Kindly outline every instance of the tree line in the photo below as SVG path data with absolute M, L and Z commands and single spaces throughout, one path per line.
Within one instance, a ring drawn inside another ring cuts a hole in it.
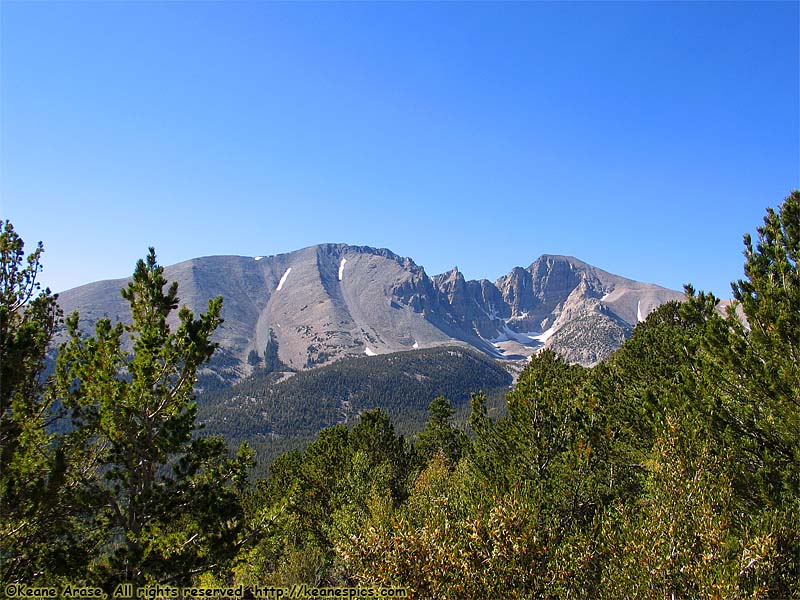
M 716 297 L 687 287 L 686 301 L 663 304 L 637 326 L 620 350 L 595 368 L 575 367 L 548 350 L 533 357 L 506 398 L 507 413 L 495 419 L 481 393 L 472 395 L 468 428 L 456 427 L 452 403 L 442 396 L 431 400 L 424 429 L 412 439 L 398 433 L 387 413 L 364 409 L 354 426 L 336 425 L 323 430 L 305 449 L 284 453 L 271 465 L 268 478 L 251 483 L 252 451 L 244 444 L 233 454 L 220 437 L 198 435 L 193 390 L 197 368 L 215 351 L 211 336 L 220 319 L 221 299 L 212 300 L 202 316 L 180 308 L 178 326 L 170 330 L 166 317 L 178 307 L 176 285 L 168 286 L 152 249 L 124 291 L 134 321 L 128 326 L 100 320 L 93 335 L 80 334 L 77 315 L 65 318 L 68 340 L 60 347 L 54 373 L 44 378 L 45 355 L 61 319 L 56 298 L 36 286 L 42 246 L 25 259 L 22 242 L 7 221 L 2 232 L 0 283 L 0 444 L 0 580 L 42 586 L 67 581 L 111 589 L 120 582 L 184 585 L 377 585 L 406 587 L 415 598 L 800 598 L 800 192 L 792 192 L 776 210 L 768 209 L 756 241 L 745 235 L 745 278 L 732 284 L 735 303 L 723 313 Z M 124 335 L 132 341 L 132 351 L 122 351 Z

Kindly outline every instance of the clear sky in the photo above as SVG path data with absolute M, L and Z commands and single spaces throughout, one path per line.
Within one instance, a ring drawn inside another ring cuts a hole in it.
M 327 241 L 389 248 L 418 262 L 431 276 L 457 265 L 467 277 L 494 279 L 547 253 L 572 255 L 617 274 L 678 289 L 686 282 L 729 298 L 729 282 L 742 276 L 742 235 L 760 225 L 767 206 L 776 206 L 800 181 L 800 4 L 793 2 L 514 3 L 0 2 L 0 217 L 10 218 L 27 243 L 45 242 L 43 281 L 55 290 L 131 273 L 136 260 L 153 244 L 163 265 L 208 254 L 271 255 Z

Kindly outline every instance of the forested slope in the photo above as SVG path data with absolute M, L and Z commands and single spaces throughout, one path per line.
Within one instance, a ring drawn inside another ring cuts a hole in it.
M 492 400 L 492 407 L 501 411 L 504 395 L 512 382 L 512 376 L 494 360 L 462 347 L 446 347 L 402 352 L 380 356 L 345 359 L 331 365 L 295 374 L 262 370 L 233 388 L 204 393 L 199 398 L 198 418 L 205 426 L 205 432 L 223 435 L 233 445 L 246 441 L 253 446 L 260 464 L 265 468 L 283 450 L 301 447 L 321 430 L 339 423 L 354 425 L 363 411 L 377 408 L 389 416 L 399 433 L 410 437 L 425 426 L 428 405 L 433 397 L 444 396 L 451 400 L 459 422 L 465 425 L 469 412 L 469 398 L 472 391 L 484 391 Z

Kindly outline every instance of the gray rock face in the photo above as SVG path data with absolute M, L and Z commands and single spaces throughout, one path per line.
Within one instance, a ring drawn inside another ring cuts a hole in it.
M 165 278 L 179 282 L 179 299 L 197 313 L 204 311 L 209 299 L 222 294 L 224 322 L 214 336 L 221 346 L 207 372 L 227 383 L 248 375 L 254 367 L 246 358 L 253 352 L 262 357 L 272 331 L 277 339 L 279 358 L 292 369 L 303 370 L 349 356 L 370 355 L 452 344 L 466 345 L 498 358 L 524 359 L 545 346 L 554 348 L 576 363 L 594 364 L 616 349 L 640 320 L 661 303 L 684 297 L 681 293 L 613 275 L 571 257 L 543 255 L 526 269 L 517 267 L 497 281 L 467 281 L 457 269 L 430 278 L 412 259 L 400 257 L 388 250 L 335 244 L 324 244 L 280 255 L 266 257 L 216 256 L 199 258 L 166 267 Z M 127 284 L 126 278 L 93 283 L 60 293 L 59 301 L 65 312 L 80 311 L 83 331 L 91 331 L 100 317 L 129 321 L 129 309 L 118 291 Z
M 642 283 L 611 274 L 572 257 L 543 255 L 526 269 L 517 267 L 493 284 L 485 280 L 461 283 L 456 272 L 452 271 L 433 278 L 434 285 L 443 293 L 453 313 L 462 325 L 493 345 L 494 353 L 507 358 L 525 358 L 544 347 L 552 348 L 571 361 L 586 365 L 595 364 L 608 356 L 627 338 L 635 325 L 661 303 L 684 298 L 682 293 L 650 284 Z

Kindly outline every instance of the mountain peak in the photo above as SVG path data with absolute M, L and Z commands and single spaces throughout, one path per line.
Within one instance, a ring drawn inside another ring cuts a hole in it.
M 568 255 L 550 254 L 543 254 L 533 262 L 529 267 L 530 270 L 534 265 L 541 264 L 553 265 L 563 263 L 582 269 L 587 268 L 595 268 L 584 261 L 573 256 Z
M 373 355 L 453 344 L 468 345 L 496 358 L 525 358 L 544 346 L 556 348 L 575 361 L 590 363 L 601 359 L 619 345 L 617 341 L 661 302 L 683 297 L 681 293 L 615 276 L 569 255 L 543 254 L 527 268 L 516 267 L 493 283 L 487 280 L 467 281 L 457 267 L 431 278 L 410 258 L 401 257 L 388 249 L 327 242 L 284 254 L 257 257 L 217 256 L 205 257 L 166 267 L 165 278 L 179 282 L 180 301 L 196 311 L 203 311 L 209 298 L 223 295 L 223 323 L 216 334 L 220 346 L 209 372 L 222 381 L 237 381 L 257 367 L 268 343 L 277 343 L 280 361 L 294 369 L 306 369 L 350 356 Z M 65 312 L 80 311 L 84 331 L 104 316 L 119 321 L 130 321 L 128 308 L 118 292 L 125 280 L 94 283 L 61 293 L 59 301 Z M 570 346 L 570 340 L 586 340 L 592 338 L 592 353 Z M 601 334 L 576 333 L 575 327 L 605 332 Z M 569 336 L 558 334 L 570 322 Z

